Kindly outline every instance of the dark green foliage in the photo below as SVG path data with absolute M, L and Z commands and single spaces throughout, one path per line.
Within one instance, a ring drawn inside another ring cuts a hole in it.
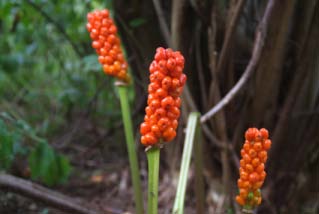
M 28 158 L 31 171 L 31 178 L 40 180 L 48 185 L 64 182 L 66 181 L 71 171 L 71 167 L 67 158 L 60 154 L 56 153 L 46 140 L 37 136 L 35 132 L 26 121 L 20 120 L 16 120 L 8 114 L 3 111 L 0 115 L 0 169 L 9 170 L 14 160 L 17 155 Z M 29 137 L 32 141 L 31 145 L 22 142 L 23 138 L 25 141 Z M 5 124 L 5 119 L 9 123 Z
M 47 184 L 50 185 L 57 183 L 65 182 L 68 177 L 70 173 L 71 168 L 68 160 L 63 156 L 58 154 L 45 142 L 41 142 L 32 151 L 29 156 L 29 163 L 31 171 L 31 175 L 33 179 L 40 179 Z
M 113 126 L 115 121 L 120 120 L 119 102 L 114 102 L 116 94 L 112 91 L 114 81 L 104 75 L 94 50 L 90 46 L 90 40 L 85 26 L 87 13 L 92 10 L 106 7 L 112 9 L 112 1 L 88 1 L 84 2 L 80 0 L 62 1 L 28 0 L 1 0 L 0 5 L 0 110 L 0 168 L 9 172 L 13 162 L 18 156 L 24 160 L 28 160 L 32 178 L 50 185 L 66 181 L 71 171 L 71 167 L 68 159 L 55 151 L 48 142 L 57 136 L 64 135 L 65 127 L 70 126 L 69 122 L 78 120 L 78 115 L 83 115 L 98 124 L 109 127 Z
M 3 120 L 0 119 L 0 169 L 8 169 L 11 165 L 14 159 L 14 157 L 19 151 L 21 149 L 20 144 L 20 136 L 18 133 L 14 132 L 10 132 L 7 128 Z

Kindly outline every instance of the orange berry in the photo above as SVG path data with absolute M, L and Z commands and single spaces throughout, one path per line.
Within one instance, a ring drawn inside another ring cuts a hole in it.
M 260 197 L 258 197 L 257 201 L 257 205 L 260 205 L 262 201 L 262 198 Z
M 243 149 L 242 148 L 240 152 L 242 157 L 246 154 L 245 150 Z
M 247 139 L 246 142 L 245 142 L 243 147 L 246 152 L 248 152 L 249 151 L 251 147 L 249 142 Z
M 148 144 L 152 145 L 156 143 L 157 143 L 158 140 L 157 139 L 153 133 L 148 133 L 144 136 L 146 137 L 146 142 L 147 140 Z
M 100 42 L 96 41 L 93 41 L 92 43 L 92 47 L 96 49 L 101 48 L 101 46 Z
M 247 173 L 243 171 L 243 172 L 240 173 L 240 178 L 243 180 L 248 180 L 249 175 L 247 174 L 249 173 Z
M 251 158 L 253 158 L 257 156 L 257 153 L 254 149 L 250 149 L 248 153 Z
M 243 184 L 243 188 L 250 188 L 251 186 L 250 182 L 248 181 L 244 181 Z
M 161 131 L 163 131 L 168 128 L 170 124 L 170 120 L 166 117 L 161 117 L 163 118 L 160 118 L 157 124 L 159 127 Z
M 245 135 L 245 139 L 249 141 L 253 141 L 255 138 L 255 134 L 257 130 L 256 128 L 250 128 L 246 131 Z
M 263 139 L 268 139 L 269 135 L 268 131 L 264 128 L 260 129 L 260 132 Z
M 246 198 L 248 196 L 248 192 L 247 189 L 240 189 L 239 194 L 242 198 Z
M 161 136 L 161 132 L 158 126 L 156 125 L 152 125 L 151 130 L 154 134 L 156 137 L 160 137 Z
M 105 9 L 101 10 L 101 16 L 104 18 L 108 18 L 109 16 L 109 11 Z
M 175 106 L 179 108 L 181 105 L 181 99 L 182 98 L 178 97 L 176 98 L 175 99 Z
M 263 147 L 265 150 L 269 150 L 271 146 L 271 140 L 267 139 L 268 140 L 265 140 Z
M 152 109 L 148 106 L 145 108 L 146 115 L 150 116 L 154 113 Z
M 163 100 L 162 98 L 161 105 L 163 108 L 167 108 L 173 105 L 174 105 L 174 99 L 170 96 L 165 97 Z
M 121 65 L 119 61 L 115 61 L 113 65 L 115 70 L 120 71 L 121 69 Z
M 149 93 L 153 93 L 160 88 L 160 85 L 158 83 L 154 82 L 152 84 L 151 82 L 149 86 L 148 87 L 148 91 Z
M 184 74 L 181 74 L 180 79 L 179 78 L 181 85 L 185 85 L 187 78 L 188 77 Z
M 168 142 L 173 140 L 175 138 L 176 134 L 175 130 L 171 127 L 170 127 L 164 131 L 163 135 L 164 141 Z
M 178 107 L 174 106 L 173 106 L 169 108 L 168 114 L 167 114 L 170 119 L 175 119 L 179 118 L 180 114 L 180 111 Z
M 172 83 L 172 81 L 171 77 L 167 76 L 165 77 L 164 77 L 161 83 L 161 84 L 163 88 L 163 89 L 167 90 L 171 87 Z
M 108 30 L 110 32 L 108 33 L 115 34 L 117 33 L 117 29 L 115 25 L 111 25 Z
M 245 170 L 246 169 L 248 173 L 253 172 L 253 170 L 254 170 L 252 165 L 250 164 L 246 164 L 245 166 Z
M 258 153 L 258 157 L 262 160 L 266 157 L 267 157 L 267 152 L 265 151 L 261 151 Z
M 262 186 L 263 182 L 264 181 L 259 181 L 253 184 L 253 189 L 258 189 Z
M 248 154 L 244 154 L 243 157 L 243 161 L 244 159 L 245 163 L 250 163 L 252 159 L 251 158 Z
M 242 197 L 238 196 L 236 196 L 236 200 L 239 205 L 244 206 L 245 205 L 245 201 Z
M 256 169 L 256 172 L 259 173 L 263 172 L 264 170 L 264 163 L 261 163 L 261 165 L 260 163 Z
M 141 136 L 141 143 L 144 145 L 148 145 L 147 138 L 145 136 Z
M 179 80 L 177 78 L 173 78 L 172 81 L 172 87 L 176 89 L 177 88 L 181 86 L 179 85 L 181 85 Z
M 259 181 L 260 176 L 255 172 L 254 172 L 250 174 L 249 177 L 249 181 L 252 183 L 257 183 L 255 182 Z
M 254 158 L 252 161 L 253 168 L 254 167 L 258 167 L 260 163 L 260 160 L 258 158 Z
M 263 163 L 265 163 L 268 157 L 267 152 L 265 151 L 261 151 L 261 154 L 263 155 L 259 155 L 263 157 L 260 157 L 260 161 Z M 264 153 L 263 154 L 263 152 L 264 152 Z
M 160 101 L 157 99 L 152 99 L 149 105 L 152 109 L 156 109 L 160 107 L 161 105 Z
M 245 166 L 245 162 L 242 158 L 240 161 L 240 166 L 243 167 Z
M 266 172 L 264 171 L 260 173 L 260 180 L 263 181 L 264 181 L 266 176 Z
M 254 141 L 261 141 L 262 136 L 261 138 L 261 132 L 260 134 L 259 130 L 256 130 L 255 134 L 255 138 Z
M 150 131 L 151 129 L 148 123 L 145 122 L 141 124 L 140 127 L 140 131 L 141 135 L 144 135 Z
M 178 125 L 178 122 L 175 118 L 172 122 L 171 126 L 172 126 L 175 131 Z
M 238 179 L 237 184 L 239 188 L 244 188 L 244 181 L 242 179 Z
M 253 146 L 253 149 L 258 152 L 259 151 L 261 151 L 263 147 L 261 143 L 262 142 L 255 142 Z
M 155 114 L 157 118 L 161 118 L 166 116 L 166 112 L 164 108 L 160 108 L 156 109 L 155 113 L 153 114 Z
M 169 58 L 167 62 L 167 68 L 172 71 L 173 71 L 176 65 L 175 59 L 171 58 Z
M 162 88 L 158 88 L 160 89 L 157 89 L 155 93 L 156 93 L 156 96 L 160 99 L 164 99 L 167 95 L 167 91 Z

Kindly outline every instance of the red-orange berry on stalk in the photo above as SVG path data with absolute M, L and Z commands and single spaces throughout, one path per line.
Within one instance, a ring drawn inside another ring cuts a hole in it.
M 141 139 L 141 143 L 146 146 L 156 145 L 161 140 L 164 142 L 172 141 L 176 135 L 176 129 L 178 125 L 178 119 L 180 115 L 180 109 L 181 101 L 180 96 L 187 79 L 185 74 L 183 74 L 184 62 L 184 58 L 179 51 L 174 51 L 171 49 L 157 48 L 154 59 L 149 68 L 150 72 L 150 82 L 148 89 L 149 94 L 147 103 L 148 105 L 145 109 L 146 115 L 143 122 L 140 127 Z
M 272 140 L 268 139 L 269 135 L 268 131 L 263 128 L 259 130 L 256 128 L 249 128 L 245 134 L 245 142 L 241 151 L 241 156 L 239 173 L 240 179 L 239 177 L 238 182 L 239 193 L 236 198 L 237 203 L 242 206 L 247 206 L 251 208 L 258 206 L 261 202 L 262 198 L 261 197 L 260 189 L 264 181 L 266 176 L 265 167 L 265 163 L 267 159 L 267 152 L 271 146 L 271 141 Z
M 115 77 L 129 84 L 130 78 L 127 72 L 128 65 L 124 58 L 120 45 L 120 40 L 117 34 L 117 29 L 114 23 L 109 14 L 108 9 L 101 10 L 92 12 L 87 15 L 88 22 L 86 26 L 92 40 L 92 46 L 96 51 L 98 55 L 98 59 L 103 68 L 103 71 L 107 74 Z

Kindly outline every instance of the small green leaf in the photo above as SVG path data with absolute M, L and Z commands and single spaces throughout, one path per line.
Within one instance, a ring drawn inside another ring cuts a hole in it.
M 63 156 L 58 154 L 46 143 L 39 143 L 35 149 L 31 153 L 29 156 L 29 163 L 31 171 L 31 175 L 33 179 L 39 179 L 48 185 L 53 185 L 57 183 L 65 182 L 70 174 L 71 168 L 68 160 Z
M 16 143 L 20 143 L 20 135 L 16 133 L 12 132 L 11 132 L 7 129 L 6 125 L 3 120 L 0 119 L 0 169 L 9 169 L 14 159 L 16 153 L 18 153 L 17 147 Z

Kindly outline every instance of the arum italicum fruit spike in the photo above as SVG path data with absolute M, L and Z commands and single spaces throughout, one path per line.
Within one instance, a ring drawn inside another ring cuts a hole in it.
M 267 159 L 267 152 L 271 146 L 271 141 L 272 140 L 268 139 L 269 135 L 267 130 L 263 128 L 259 130 L 256 128 L 249 128 L 245 134 L 245 142 L 241 151 L 241 156 L 239 172 L 240 176 L 238 183 L 239 193 L 236 197 L 236 201 L 243 207 L 248 209 L 252 209 L 259 205 L 262 199 L 261 196 L 260 189 L 264 182 L 266 176 L 265 167 L 265 163 Z
M 172 141 L 176 135 L 176 129 L 178 125 L 178 119 L 180 115 L 180 110 L 181 100 L 180 96 L 187 79 L 185 74 L 183 73 L 184 63 L 184 58 L 179 51 L 174 51 L 171 49 L 166 49 L 159 47 L 161 48 L 157 48 L 154 61 L 151 64 L 149 68 L 150 74 L 150 83 L 148 87 L 148 94 L 147 106 L 145 109 L 146 114 L 143 122 L 140 127 L 141 139 L 141 143 L 146 146 L 151 146 L 156 144 L 161 141 L 166 142 Z
M 117 28 L 114 23 L 109 14 L 107 9 L 92 12 L 87 15 L 88 22 L 86 26 L 92 40 L 92 46 L 96 51 L 98 55 L 98 59 L 103 67 L 103 71 L 107 74 L 115 77 L 124 82 L 129 83 L 130 78 L 127 72 L 128 66 L 120 46 L 120 40 L 117 34 Z
M 86 26 L 92 40 L 92 46 L 96 51 L 98 55 L 98 61 L 102 64 L 104 72 L 109 75 L 113 76 L 120 80 L 116 85 L 119 91 L 125 134 L 131 171 L 134 197 L 136 208 L 136 213 L 143 214 L 143 201 L 141 187 L 140 176 L 136 151 L 134 141 L 134 137 L 132 129 L 132 124 L 128 100 L 127 97 L 128 83 L 131 81 L 127 71 L 128 66 L 120 46 L 120 40 L 117 34 L 117 29 L 113 21 L 110 17 L 108 9 L 101 10 L 92 12 L 87 15 L 88 22 Z
M 165 49 L 160 47 L 156 49 L 155 58 L 151 64 L 149 69 L 150 73 L 150 83 L 148 87 L 148 91 L 149 93 L 147 102 L 146 113 L 144 120 L 140 127 L 141 139 L 141 143 L 147 147 L 146 151 L 148 160 L 148 214 L 158 214 L 158 179 L 159 169 L 160 149 L 159 145 L 163 142 L 168 142 L 173 140 L 176 135 L 176 129 L 178 125 L 178 119 L 180 115 L 180 109 L 181 101 L 180 96 L 186 81 L 186 76 L 183 72 L 184 64 L 184 58 L 181 53 L 177 51 L 175 52 L 171 49 Z

